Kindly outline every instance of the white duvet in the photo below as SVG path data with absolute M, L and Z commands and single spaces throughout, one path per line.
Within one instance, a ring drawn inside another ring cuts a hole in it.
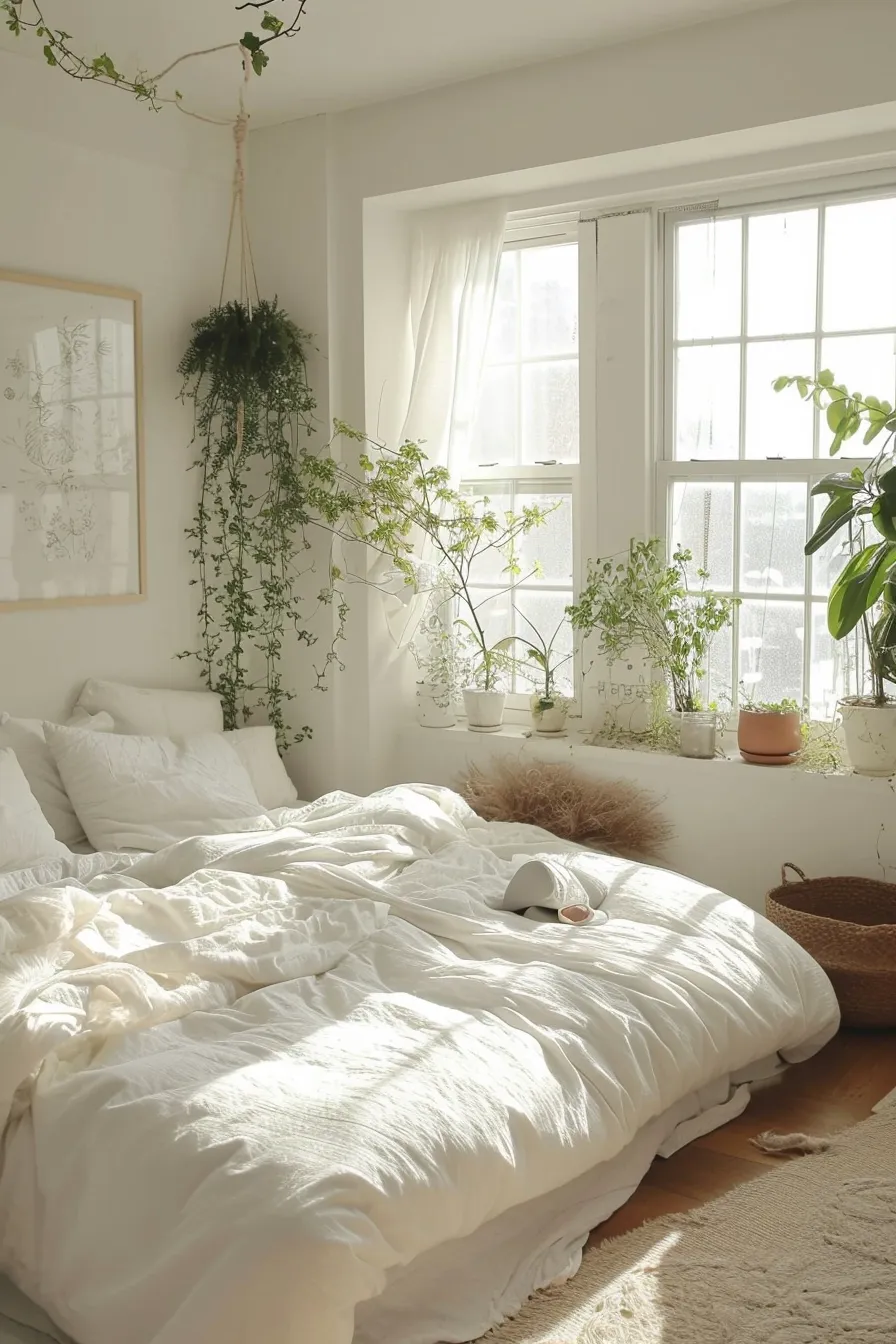
M 1 1266 L 81 1344 L 351 1344 L 355 1305 L 380 1293 L 388 1270 L 612 1159 L 645 1123 L 683 1096 L 776 1050 L 795 1060 L 817 1049 L 837 1028 L 837 1005 L 826 976 L 798 946 L 744 906 L 676 875 L 598 855 L 588 860 L 610 886 L 607 924 L 582 928 L 534 924 L 494 908 L 510 876 L 526 856 L 571 848 L 535 828 L 482 823 L 450 791 L 420 786 L 391 789 L 367 799 L 334 794 L 298 812 L 277 812 L 255 833 L 185 841 L 130 866 L 26 887 L 0 902 L 0 1113 L 7 1126 L 0 1183 Z

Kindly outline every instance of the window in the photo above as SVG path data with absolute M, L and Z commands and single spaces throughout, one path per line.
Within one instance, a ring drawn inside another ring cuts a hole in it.
M 730 639 L 718 637 L 708 675 L 707 698 L 746 693 L 770 702 L 789 697 L 808 702 L 812 717 L 830 719 L 839 696 L 857 687 L 856 647 L 835 644 L 826 630 L 826 596 L 844 561 L 840 540 L 808 559 L 803 549 L 826 501 L 810 496 L 811 485 L 832 469 L 828 448 L 830 436 L 822 417 L 790 390 L 776 395 L 771 386 L 775 376 L 829 368 L 849 386 L 896 402 L 896 196 L 869 199 L 844 198 L 698 216 L 692 213 L 666 217 L 665 433 L 658 492 L 659 524 L 670 545 L 691 550 L 695 565 L 709 570 L 713 589 L 741 598 Z M 866 452 L 859 438 L 846 445 L 854 460 Z
M 554 508 L 546 524 L 526 537 L 520 553 L 521 577 L 509 592 L 498 558 L 484 557 L 476 575 L 479 611 L 490 642 L 514 633 L 526 638 L 530 621 L 547 641 L 562 626 L 554 651 L 561 658 L 572 652 L 572 638 L 563 610 L 573 599 L 573 534 L 579 455 L 578 347 L 579 343 L 578 246 L 572 241 L 507 246 L 502 258 L 490 339 L 476 419 L 470 463 L 462 488 L 468 493 L 488 496 L 495 510 L 519 511 L 524 505 Z M 558 689 L 570 694 L 574 675 L 569 661 L 558 679 Z M 524 673 L 516 672 L 512 690 L 520 694 L 532 689 Z

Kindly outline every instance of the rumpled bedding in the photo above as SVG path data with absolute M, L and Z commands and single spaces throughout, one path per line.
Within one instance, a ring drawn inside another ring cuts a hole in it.
M 585 860 L 609 890 L 601 926 L 537 925 L 498 908 L 509 878 L 526 858 L 575 848 L 533 827 L 481 822 L 453 792 L 426 786 L 401 786 L 363 799 L 336 793 L 299 810 L 271 813 L 257 832 L 189 839 L 149 857 L 80 860 L 78 876 L 41 873 L 0 893 L 0 1112 L 6 1127 L 0 1183 L 0 1267 L 81 1344 L 242 1344 L 253 1338 L 269 1344 L 351 1344 L 355 1305 L 380 1293 L 388 1270 L 610 1160 L 650 1120 L 683 1096 L 776 1051 L 791 1060 L 808 1056 L 837 1030 L 838 1008 L 827 977 L 804 951 L 749 908 L 675 874 L 598 854 Z

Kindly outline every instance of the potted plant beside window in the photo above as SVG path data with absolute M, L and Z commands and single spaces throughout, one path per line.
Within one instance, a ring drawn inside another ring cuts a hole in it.
M 632 649 L 641 647 L 653 667 L 662 673 L 671 691 L 673 718 L 680 726 L 680 754 L 708 759 L 715 755 L 717 716 L 714 710 L 703 705 L 700 692 L 713 637 L 730 624 L 732 611 L 738 599 L 719 597 L 708 590 L 709 574 L 703 570 L 696 571 L 700 589 L 691 592 L 687 573 L 692 557 L 687 550 L 675 550 L 671 564 L 665 564 L 661 539 L 654 538 L 644 542 L 632 540 L 627 559 L 589 561 L 587 583 L 578 602 L 566 609 L 574 628 L 586 635 L 594 631 L 599 638 L 598 652 L 612 662 L 627 657 Z
M 883 446 L 867 467 L 830 474 L 813 486 L 812 494 L 826 496 L 829 501 L 805 549 L 807 555 L 813 555 L 842 531 L 847 562 L 832 586 L 827 605 L 828 629 L 834 640 L 843 640 L 856 630 L 861 630 L 868 662 L 869 694 L 844 697 L 839 703 L 847 755 L 855 773 L 887 777 L 896 774 L 896 699 L 885 687 L 896 682 L 896 415 L 889 402 L 848 392 L 845 385 L 836 383 L 832 372 L 824 369 L 815 376 L 783 376 L 774 382 L 776 392 L 794 385 L 802 397 L 824 412 L 833 437 L 829 450 L 832 456 L 863 427 L 865 446 L 884 434 Z
M 751 764 L 768 765 L 788 765 L 798 758 L 803 746 L 800 708 L 795 700 L 786 698 L 780 702 L 748 701 L 742 704 L 739 714 L 737 734 L 738 747 L 744 760 Z
M 463 650 L 471 675 L 462 692 L 470 730 L 494 732 L 502 726 L 505 698 L 505 681 L 516 665 L 512 653 L 515 636 L 493 639 L 488 631 L 487 604 L 510 593 L 522 577 L 518 553 L 518 541 L 543 523 L 551 510 L 526 505 L 519 514 L 492 509 L 488 498 L 464 495 L 452 487 L 447 469 L 430 463 L 419 445 L 408 441 L 395 451 L 375 444 L 376 455 L 362 453 L 358 459 L 365 474 L 361 515 L 356 526 L 356 537 L 389 555 L 410 585 L 417 587 L 420 568 L 409 555 L 412 546 L 425 554 L 426 562 L 437 568 L 440 599 L 452 632 Z M 496 565 L 505 585 L 498 592 L 476 586 L 485 573 L 494 576 Z M 347 437 L 363 440 L 363 436 L 340 425 Z
M 556 690 L 558 673 L 574 658 L 572 653 L 562 656 L 554 650 L 562 629 L 566 624 L 566 617 L 559 623 L 550 640 L 546 640 L 522 612 L 517 611 L 517 615 L 530 629 L 532 638 L 518 637 L 526 648 L 526 660 L 530 667 L 524 669 L 524 674 L 535 682 L 536 687 L 530 699 L 530 708 L 533 729 L 538 735 L 559 737 L 565 733 L 567 717 L 572 703 L 572 699 Z

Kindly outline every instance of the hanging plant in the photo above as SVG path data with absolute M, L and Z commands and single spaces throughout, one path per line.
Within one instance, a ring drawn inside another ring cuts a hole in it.
M 314 398 L 308 382 L 304 349 L 310 339 L 273 300 L 228 302 L 193 323 L 193 337 L 179 365 L 185 399 L 193 401 L 200 491 L 196 515 L 188 532 L 200 593 L 200 647 L 183 655 L 198 658 L 205 683 L 222 699 L 226 728 L 238 727 L 259 713 L 274 726 L 281 751 L 308 735 L 311 729 L 290 727 L 286 706 L 295 696 L 283 681 L 282 662 L 286 649 L 316 642 L 308 627 L 320 605 L 335 605 L 339 633 L 347 610 L 337 587 L 339 573 L 330 567 L 323 586 L 310 601 L 300 594 L 312 569 L 310 529 L 335 528 L 356 509 L 356 498 L 338 477 L 336 463 L 327 455 L 315 454 L 304 441 L 313 431 Z M 318 672 L 319 685 L 336 654 L 331 648 Z

